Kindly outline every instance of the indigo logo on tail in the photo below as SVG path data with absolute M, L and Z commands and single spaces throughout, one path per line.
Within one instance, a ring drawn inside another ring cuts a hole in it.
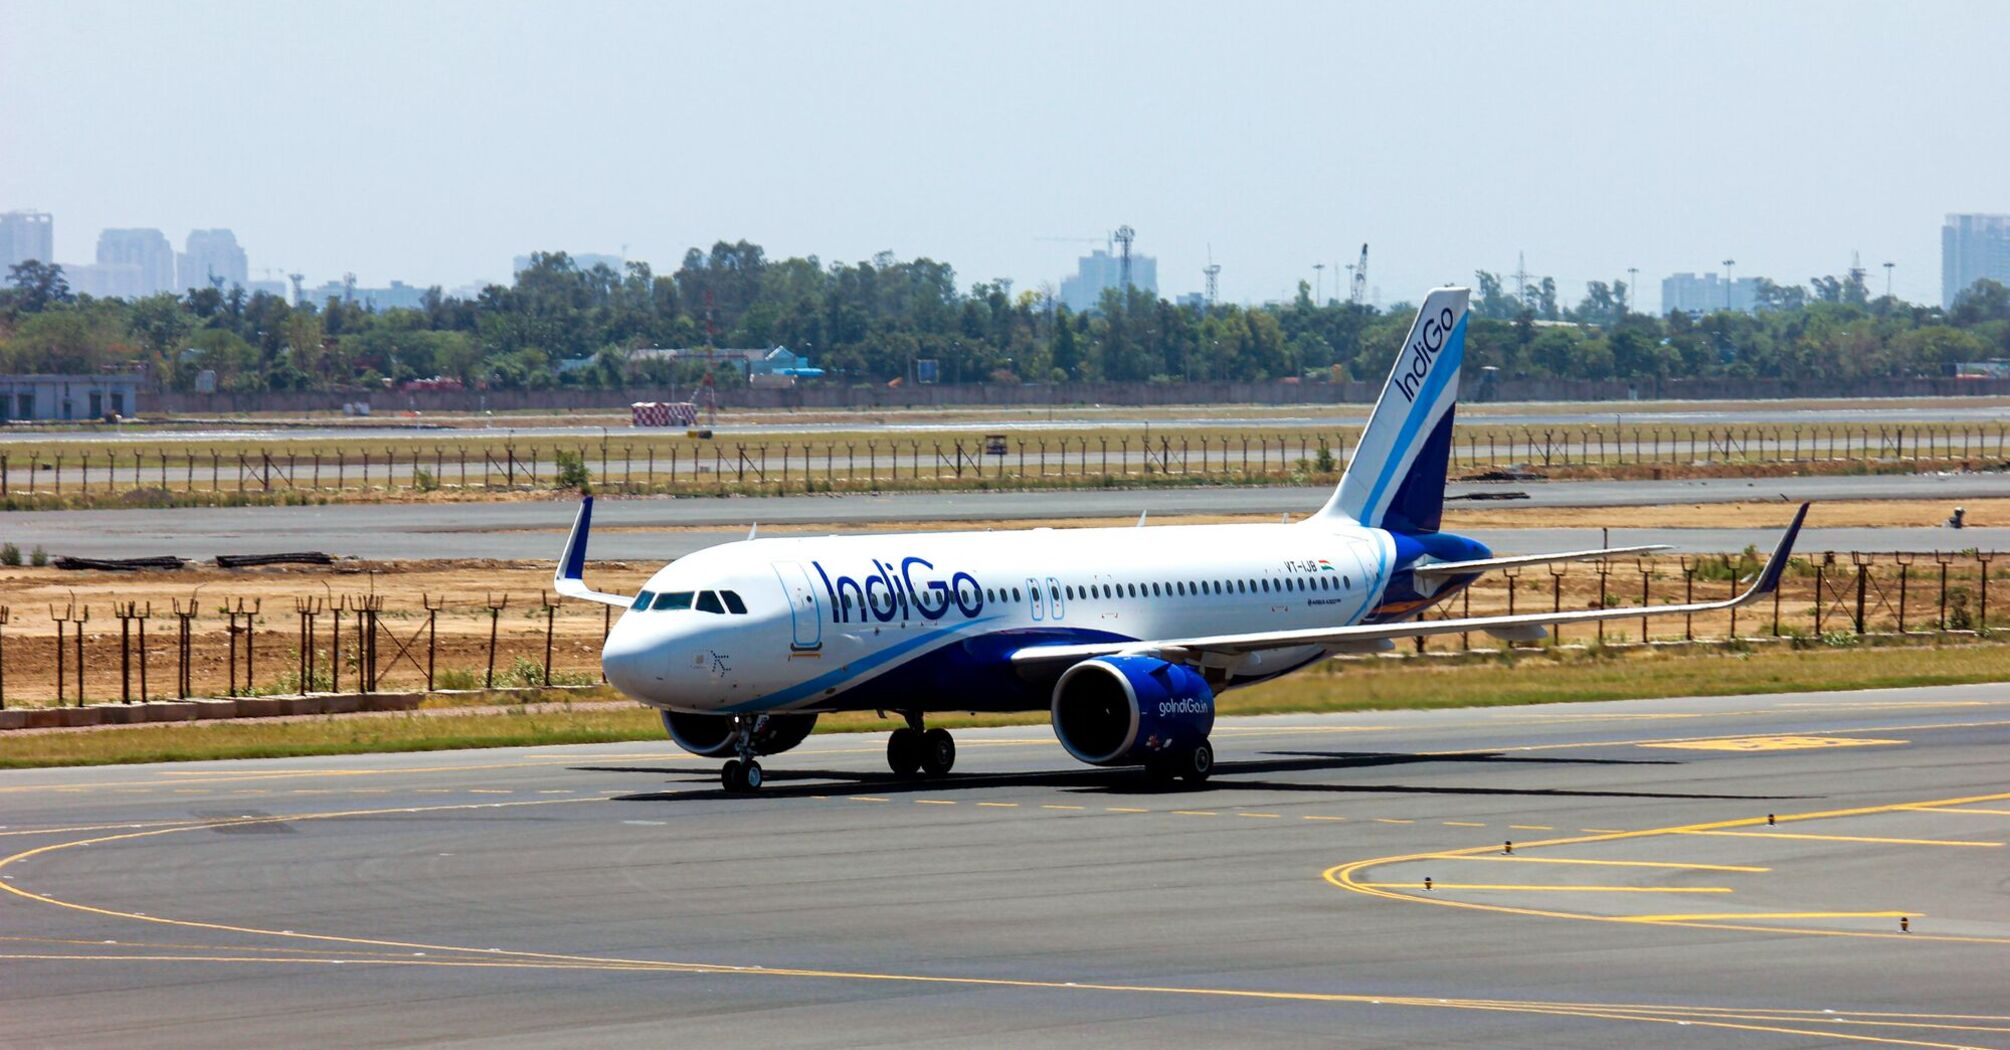
M 1418 338 L 1409 345 L 1394 384 L 1409 403 L 1414 403 L 1416 395 L 1423 381 L 1428 375 L 1432 365 L 1448 340 L 1455 323 L 1455 313 L 1450 307 L 1444 307 L 1438 316 L 1425 319 L 1419 327 Z

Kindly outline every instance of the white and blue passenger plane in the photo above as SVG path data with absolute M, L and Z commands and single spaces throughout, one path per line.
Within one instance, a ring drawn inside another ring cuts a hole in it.
M 1439 288 L 1426 297 L 1337 489 L 1319 511 L 1295 523 L 933 533 L 753 539 L 710 547 L 663 567 L 633 597 L 592 591 L 582 579 L 593 500 L 582 501 L 554 581 L 562 595 L 627 607 L 606 640 L 601 663 L 611 684 L 659 712 L 673 742 L 698 755 L 725 758 L 722 779 L 729 792 L 758 790 L 763 777 L 757 756 L 783 752 L 804 740 L 820 713 L 849 710 L 896 711 L 908 722 L 888 740 L 888 763 L 897 774 L 947 774 L 956 759 L 952 736 L 923 722 L 927 713 L 1049 710 L 1058 740 L 1073 758 L 1098 766 L 1142 766 L 1155 777 L 1200 783 L 1212 772 L 1215 695 L 1286 674 L 1336 653 L 1388 650 L 1398 638 L 1481 631 L 1509 640 L 1537 640 L 1547 625 L 1709 611 L 1745 604 L 1773 591 L 1808 508 L 1802 504 L 1763 572 L 1744 594 L 1726 601 L 1647 608 L 1418 620 L 1488 570 L 1634 553 L 1655 548 L 1629 547 L 1504 558 L 1440 526 L 1468 307 L 1467 288 Z

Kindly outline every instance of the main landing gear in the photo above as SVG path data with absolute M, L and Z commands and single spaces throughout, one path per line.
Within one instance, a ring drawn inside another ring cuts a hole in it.
M 1211 774 L 1214 761 L 1211 745 L 1205 740 L 1191 750 L 1153 760 L 1146 767 L 1147 775 L 1157 782 L 1169 783 L 1175 779 L 1184 779 L 1190 784 L 1197 786 L 1205 782 Z
M 764 783 L 764 772 L 755 758 L 754 737 L 766 727 L 767 715 L 751 719 L 744 716 L 736 716 L 735 749 L 739 757 L 727 761 L 722 768 L 721 778 L 724 789 L 730 793 L 740 794 L 758 792 Z
M 956 748 L 952 735 L 940 728 L 925 729 L 920 712 L 902 712 L 908 726 L 893 731 L 888 740 L 887 753 L 888 765 L 897 776 L 908 777 L 920 772 L 932 777 L 945 775 L 954 767 Z

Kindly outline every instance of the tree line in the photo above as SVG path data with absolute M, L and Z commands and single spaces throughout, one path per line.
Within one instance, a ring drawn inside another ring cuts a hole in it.
M 228 391 L 371 389 L 412 380 L 447 378 L 474 388 L 614 387 L 740 381 L 735 369 L 633 352 L 643 348 L 790 347 L 826 371 L 825 383 L 912 382 L 929 361 L 941 382 L 1379 380 L 1415 311 L 1412 302 L 1381 309 L 1342 301 L 1315 302 L 1306 283 L 1291 301 L 1254 306 L 1175 303 L 1136 289 L 1106 291 L 1097 309 L 1074 313 L 1042 291 L 1014 291 L 1008 281 L 977 282 L 964 290 L 948 263 L 883 254 L 855 263 L 824 263 L 814 256 L 770 261 L 758 244 L 722 242 L 688 252 L 674 274 L 658 274 L 646 263 L 580 268 L 564 253 L 539 253 L 508 285 L 492 284 L 471 300 L 428 290 L 420 306 L 373 311 L 341 298 L 295 305 L 269 293 L 213 288 L 127 300 L 73 295 L 59 267 L 32 261 L 12 267 L 0 295 L 0 366 L 10 373 L 72 373 L 124 368 L 143 372 L 163 389 L 191 390 L 206 370 Z M 1806 285 L 1765 285 L 1757 311 L 1655 316 L 1634 309 L 1626 282 L 1591 282 L 1573 307 L 1550 279 L 1516 292 L 1485 271 L 1477 273 L 1466 363 L 1511 378 L 1644 381 L 1683 377 L 1873 379 L 1951 375 L 1957 363 L 2010 357 L 2010 289 L 1981 281 L 1948 310 L 1868 295 L 1860 276 L 1812 278 Z

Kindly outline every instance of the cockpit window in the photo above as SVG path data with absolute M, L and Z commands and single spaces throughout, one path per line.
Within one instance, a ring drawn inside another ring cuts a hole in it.
M 746 614 L 748 610 L 746 605 L 736 591 L 727 590 L 719 593 L 726 607 L 733 614 Z
M 648 609 L 655 596 L 654 592 L 647 590 L 640 590 L 630 608 L 639 611 Z
M 695 606 L 698 611 L 719 614 L 724 614 L 724 607 L 717 592 L 711 591 L 706 591 L 699 594 Z
M 689 610 L 692 606 L 695 592 L 664 592 L 657 595 L 652 606 L 653 611 L 678 610 Z

